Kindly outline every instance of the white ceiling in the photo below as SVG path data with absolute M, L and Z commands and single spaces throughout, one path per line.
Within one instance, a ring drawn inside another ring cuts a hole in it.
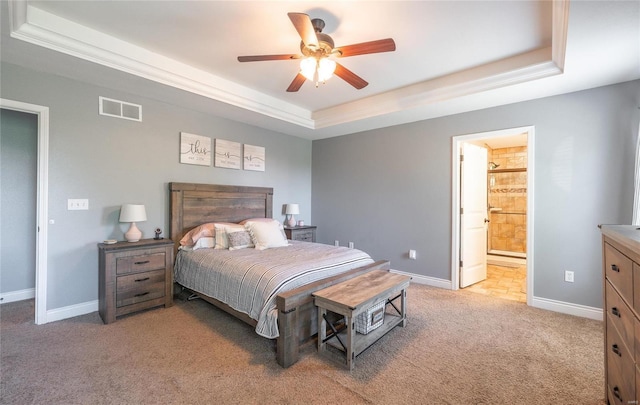
M 95 0 L 75 1 L 55 1 L 9 0 L 10 40 L 3 29 L 3 60 L 23 65 L 36 64 L 38 69 L 108 84 L 107 76 L 120 77 L 122 71 L 191 93 L 204 110 L 279 132 L 311 139 L 318 139 L 590 88 L 640 78 L 640 1 L 377 1 L 121 1 Z M 296 94 L 284 91 L 298 72 L 298 60 L 239 63 L 236 56 L 299 53 L 300 39 L 286 12 L 304 12 L 327 23 L 323 32 L 332 36 L 337 47 L 389 37 L 396 41 L 396 52 L 341 58 L 337 61 L 370 83 L 358 91 L 336 76 L 317 88 L 308 81 Z M 26 42 L 55 51 L 31 58 L 24 54 L 42 52 Z M 96 69 L 96 63 L 109 68 Z

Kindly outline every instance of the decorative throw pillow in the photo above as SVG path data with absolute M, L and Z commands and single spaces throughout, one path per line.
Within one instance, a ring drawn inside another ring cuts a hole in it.
M 266 222 L 249 221 L 244 225 L 250 233 L 256 249 L 259 250 L 263 250 L 275 247 L 288 246 L 288 242 L 286 238 L 281 224 L 278 221 Z
M 254 246 L 250 235 L 248 231 L 243 230 L 241 231 L 234 231 L 227 234 L 228 240 L 229 250 L 236 250 L 248 248 L 253 248 Z
M 229 245 L 227 233 L 235 231 L 243 231 L 245 230 L 244 226 L 238 224 L 228 223 L 215 223 L 215 241 L 216 239 L 215 249 L 228 249 Z

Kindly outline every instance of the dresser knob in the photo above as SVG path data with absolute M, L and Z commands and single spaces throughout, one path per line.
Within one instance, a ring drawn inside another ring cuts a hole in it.
M 611 268 L 612 270 L 616 272 L 620 272 L 619 267 L 617 265 L 613 264 L 612 263 Z
M 611 313 L 616 316 L 620 318 L 621 316 L 621 315 L 617 307 L 612 307 L 611 309 Z
M 622 357 L 622 354 L 617 344 L 613 344 L 612 347 L 612 351 L 620 357 Z
M 623 402 L 622 396 L 620 395 L 620 391 L 618 387 L 617 386 L 613 388 L 613 395 L 621 402 Z

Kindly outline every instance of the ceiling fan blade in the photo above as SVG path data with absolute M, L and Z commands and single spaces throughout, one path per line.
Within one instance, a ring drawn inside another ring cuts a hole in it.
M 297 75 L 291 83 L 289 87 L 288 87 L 286 91 L 289 92 L 297 92 L 305 81 L 307 79 L 300 73 L 297 74 Z
M 298 59 L 302 56 L 294 54 L 285 54 L 281 55 L 262 55 L 244 56 L 240 56 L 237 58 L 239 62 L 268 61 L 273 60 L 283 60 Z
M 335 75 L 341 78 L 354 87 L 359 90 L 367 86 L 369 83 L 357 75 L 340 64 L 336 62 L 336 68 L 334 72 Z
M 301 13 L 287 13 L 290 19 L 301 38 L 303 43 L 308 47 L 313 48 L 318 48 L 319 46 L 318 40 L 310 18 L 307 14 Z
M 337 48 L 337 56 L 346 57 L 366 54 L 386 52 L 395 51 L 396 47 L 394 40 L 390 38 L 379 40 L 344 46 Z

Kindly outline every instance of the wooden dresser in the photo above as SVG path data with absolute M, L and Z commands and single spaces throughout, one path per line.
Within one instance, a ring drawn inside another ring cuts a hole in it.
M 120 242 L 113 244 L 98 243 L 99 255 L 99 313 L 104 323 L 110 323 L 115 321 L 117 317 L 137 311 L 163 305 L 167 308 L 173 304 L 173 257 L 174 243 L 169 239 L 145 239 L 138 242 Z
M 605 308 L 604 322 L 605 340 L 604 360 L 605 364 L 605 394 L 609 405 L 638 404 L 640 399 L 640 227 L 619 225 L 602 225 L 603 243 L 604 304 Z

